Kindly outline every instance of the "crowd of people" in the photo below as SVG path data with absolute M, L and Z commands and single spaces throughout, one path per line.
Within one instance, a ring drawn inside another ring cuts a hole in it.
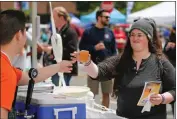
M 174 108 L 174 103 L 176 100 L 176 75 L 175 71 L 176 63 L 176 26 L 172 26 L 171 33 L 166 37 L 161 37 L 158 33 L 156 22 L 152 19 L 148 18 L 140 18 L 135 20 L 126 34 L 125 30 L 118 24 L 112 29 L 108 28 L 110 17 L 110 13 L 105 10 L 101 9 L 96 12 L 96 24 L 84 30 L 83 34 L 79 34 L 75 26 L 71 24 L 69 14 L 64 7 L 55 7 L 52 12 L 57 32 L 57 33 L 61 35 L 63 48 L 63 56 L 61 62 L 56 62 L 54 56 L 53 49 L 51 43 L 50 35 L 42 34 L 41 38 L 45 42 L 49 40 L 49 42 L 45 45 L 38 42 L 37 48 L 39 59 L 42 53 L 43 57 L 43 61 L 42 68 L 38 68 L 39 75 L 36 77 L 35 82 L 40 82 L 45 80 L 49 77 L 51 77 L 52 82 L 55 86 L 59 86 L 59 79 L 58 72 L 64 72 L 64 79 L 68 87 L 73 76 L 77 76 L 78 74 L 79 51 L 78 50 L 88 50 L 90 55 L 86 63 L 83 63 L 85 72 L 88 74 L 87 80 L 87 84 L 91 91 L 96 95 L 98 94 L 99 85 L 101 82 L 102 96 L 102 104 L 108 108 L 109 108 L 110 98 L 111 93 L 113 93 L 118 97 L 117 102 L 117 115 L 131 119 L 167 119 L 166 105 L 171 103 Z M 1 105 L 0 103 L 1 111 L 1 118 L 8 119 L 8 114 L 11 110 L 17 84 L 18 85 L 27 85 L 29 80 L 28 71 L 22 71 L 17 62 L 18 57 L 23 54 L 29 40 L 25 26 L 25 16 L 22 11 L 14 10 L 8 10 L 0 12 L 0 22 L 1 54 Z M 161 87 L 158 94 L 152 94 L 149 100 L 154 105 L 149 112 L 141 113 L 142 107 L 137 105 L 145 84 L 148 81 L 161 81 Z M 164 41 L 164 47 L 162 44 Z

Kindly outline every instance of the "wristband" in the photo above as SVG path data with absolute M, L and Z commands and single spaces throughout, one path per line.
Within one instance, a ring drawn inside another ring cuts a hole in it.
M 162 98 L 162 100 L 161 104 L 163 104 L 165 100 L 165 98 L 163 94 L 160 94 Z
M 89 60 L 86 64 L 85 62 L 85 66 L 89 66 L 91 64 L 91 60 Z

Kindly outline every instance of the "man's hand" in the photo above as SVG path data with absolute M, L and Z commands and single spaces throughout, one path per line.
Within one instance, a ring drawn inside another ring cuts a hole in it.
M 72 61 L 68 61 L 64 60 L 60 62 L 58 62 L 59 66 L 59 72 L 71 73 L 73 64 L 74 63 L 76 62 Z
M 52 46 L 43 46 L 43 52 L 44 50 L 47 54 L 51 54 L 52 48 L 53 50 Z
M 103 42 L 98 43 L 96 46 L 95 44 L 95 48 L 98 52 L 98 50 L 104 50 L 105 48 L 105 46 Z
M 173 50 L 173 47 L 174 49 L 176 44 L 172 42 L 168 42 L 167 47 L 166 45 L 166 50 L 170 49 L 171 47 Z
M 111 96 L 112 98 L 117 99 L 119 97 L 115 94 L 117 94 L 118 90 L 114 89 L 113 90 Z

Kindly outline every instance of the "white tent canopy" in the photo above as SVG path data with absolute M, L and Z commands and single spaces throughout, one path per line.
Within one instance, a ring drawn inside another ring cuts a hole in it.
M 147 8 L 137 12 L 131 14 L 127 17 L 127 21 L 128 23 L 132 23 L 134 19 L 139 17 L 144 18 L 144 17 L 153 18 L 159 26 L 160 25 L 166 25 L 164 24 L 168 25 L 166 24 L 170 25 L 175 23 L 175 2 L 164 2 L 160 3 L 151 7 Z

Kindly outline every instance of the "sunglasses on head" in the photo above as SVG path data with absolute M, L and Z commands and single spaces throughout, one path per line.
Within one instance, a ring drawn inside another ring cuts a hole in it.
M 107 19 L 111 18 L 109 17 L 111 16 L 102 16 L 100 17 L 105 17 Z

